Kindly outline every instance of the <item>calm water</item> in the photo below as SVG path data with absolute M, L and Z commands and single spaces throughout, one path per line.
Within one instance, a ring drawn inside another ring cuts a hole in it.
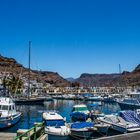
M 70 115 L 73 105 L 77 104 L 77 101 L 68 100 L 53 100 L 55 101 L 45 102 L 45 104 L 41 106 L 39 105 L 21 105 L 17 106 L 17 109 L 22 112 L 23 112 L 23 115 L 21 121 L 14 126 L 8 129 L 3 130 L 3 131 L 10 132 L 15 132 L 19 129 L 27 129 L 31 128 L 34 124 L 36 122 L 41 122 L 42 120 L 41 112 L 44 110 L 58 110 L 60 114 L 64 117 L 66 117 L 68 122 L 70 122 Z M 111 104 L 106 103 L 102 103 L 102 104 L 103 105 L 98 107 L 99 110 L 104 112 L 105 114 L 116 113 L 119 111 L 120 111 L 120 109 L 117 103 Z M 96 103 L 94 102 L 82 102 L 78 101 L 80 103 L 90 104 L 91 103 Z

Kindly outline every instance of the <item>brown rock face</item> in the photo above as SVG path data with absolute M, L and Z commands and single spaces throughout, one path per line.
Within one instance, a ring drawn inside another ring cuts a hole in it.
M 131 72 L 125 71 L 121 74 L 89 74 L 85 73 L 83 74 L 77 79 L 75 80 L 78 82 L 83 86 L 102 86 L 100 87 L 105 86 L 140 86 L 140 63 L 135 69 L 135 70 Z
M 70 85 L 71 84 L 57 73 L 53 72 L 43 71 L 31 70 L 31 79 L 34 80 L 38 80 L 44 83 L 49 83 L 53 85 L 54 86 L 61 87 L 65 87 Z M 17 76 L 21 75 L 20 74 L 25 77 L 28 77 L 28 71 L 29 69 L 24 67 L 23 65 L 19 64 L 16 60 L 12 58 L 8 58 L 6 57 L 0 56 L 0 72 L 9 72 Z

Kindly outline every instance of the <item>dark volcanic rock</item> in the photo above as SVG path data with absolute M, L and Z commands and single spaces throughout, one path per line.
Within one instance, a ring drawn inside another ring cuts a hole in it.
M 138 65 L 135 69 L 135 70 L 131 72 L 125 71 L 121 74 L 90 74 L 84 73 L 77 79 L 75 80 L 81 84 L 81 86 L 109 86 L 109 87 L 112 86 L 140 86 L 140 65 Z
M 42 71 L 41 72 L 36 70 L 31 70 L 31 79 L 34 80 L 38 80 L 43 82 L 44 83 L 49 83 L 53 85 L 54 86 L 64 86 L 62 87 L 68 86 L 71 84 L 57 73 L 56 72 Z M 16 60 L 12 58 L 8 58 L 6 57 L 0 56 L 0 72 L 8 72 L 12 73 L 17 76 L 21 74 L 23 76 L 28 77 L 28 71 L 29 69 L 24 67 L 23 65 L 19 64 Z

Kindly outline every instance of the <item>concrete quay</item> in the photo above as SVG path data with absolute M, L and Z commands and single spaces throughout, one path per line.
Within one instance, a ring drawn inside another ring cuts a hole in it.
M 140 132 L 132 132 L 134 133 L 129 133 L 118 135 L 106 137 L 99 138 L 97 139 L 93 139 L 96 140 L 140 140 Z
M 15 138 L 17 134 L 16 133 L 12 133 L 0 132 L 0 140 L 14 140 L 14 138 Z

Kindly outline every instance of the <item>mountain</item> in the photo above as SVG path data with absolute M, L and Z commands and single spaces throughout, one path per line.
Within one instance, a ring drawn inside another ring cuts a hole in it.
M 108 87 L 113 86 L 140 86 L 140 63 L 132 72 L 124 71 L 124 72 L 120 74 L 114 73 L 116 74 L 91 74 L 85 73 L 81 74 L 81 76 L 74 81 L 81 83 L 80 84 L 80 85 L 85 87 L 92 86 L 110 86 Z
M 67 80 L 62 77 L 56 72 L 43 71 L 31 70 L 31 80 L 38 80 L 44 83 L 48 83 L 52 85 L 52 86 L 56 86 L 61 87 L 69 86 L 70 84 Z M 24 67 L 24 66 L 17 62 L 15 59 L 11 58 L 4 57 L 0 55 L 0 73 L 3 72 L 9 72 L 17 76 L 23 75 L 21 76 L 24 77 L 28 78 L 28 73 L 29 69 Z
M 45 84 L 49 83 L 50 84 L 53 86 L 59 87 L 63 87 L 70 86 L 72 82 L 73 83 L 80 83 L 80 86 L 85 86 L 83 87 L 92 86 L 132 86 L 140 86 L 140 63 L 132 72 L 124 71 L 124 72 L 120 74 L 114 73 L 116 74 L 93 74 L 83 73 L 78 79 L 70 78 L 65 79 L 62 77 L 56 72 L 43 71 L 31 70 L 31 80 L 37 80 L 42 82 Z M 17 76 L 23 75 L 21 76 L 24 77 L 28 78 L 28 73 L 29 69 L 24 67 L 24 66 L 17 62 L 15 59 L 11 58 L 4 57 L 0 55 L 0 73 L 3 72 L 9 72 Z
M 70 77 L 71 78 L 66 78 L 66 80 L 70 82 L 74 82 L 76 80 L 74 78 Z

